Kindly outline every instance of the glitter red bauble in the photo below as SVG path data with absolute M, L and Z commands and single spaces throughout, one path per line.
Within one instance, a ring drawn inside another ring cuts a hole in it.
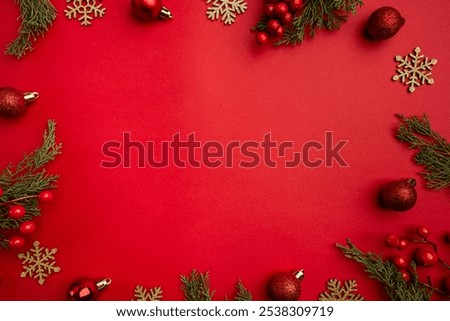
M 278 301 L 295 301 L 299 299 L 301 291 L 301 287 L 300 284 L 303 277 L 303 271 L 299 271 L 295 273 L 288 272 L 284 272 L 276 274 L 270 279 L 268 286 L 269 294 L 271 299 Z
M 370 16 L 366 28 L 367 35 L 371 38 L 377 40 L 383 40 L 388 39 L 392 37 L 398 32 L 405 22 L 405 19 L 401 15 L 398 10 L 392 7 L 385 6 L 377 9 Z
M 141 20 L 146 21 L 150 21 L 159 18 L 166 19 L 173 18 L 171 12 L 167 8 L 162 5 L 162 0 L 131 0 L 132 11 L 135 16 Z
M 393 210 L 400 211 L 405 211 L 411 209 L 415 204 L 417 200 L 417 194 L 415 188 L 414 188 L 416 183 L 414 179 L 404 179 L 400 180 L 393 181 L 385 185 L 381 190 L 380 199 L 383 205 L 388 208 Z
M 7 87 L 2 87 L 0 90 L 0 117 L 4 117 L 9 118 L 16 117 L 22 115 L 26 110 L 26 105 L 35 100 L 39 97 L 38 93 L 34 92 L 27 93 L 23 93 L 13 88 Z

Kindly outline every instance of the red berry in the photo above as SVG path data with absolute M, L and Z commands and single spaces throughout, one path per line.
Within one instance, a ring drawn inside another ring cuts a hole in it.
M 283 26 L 280 25 L 277 30 L 276 36 L 277 35 L 278 37 L 282 37 L 284 34 L 284 30 Z
M 19 205 L 13 205 L 15 206 L 11 206 L 9 210 L 9 216 L 14 219 L 19 219 L 25 216 L 26 212 L 26 210 L 23 206 Z
M 291 11 L 295 12 L 294 13 L 298 11 L 302 8 L 303 2 L 302 0 L 292 0 L 289 6 Z
M 416 251 L 415 255 L 415 259 L 418 265 L 429 267 L 434 266 L 438 261 L 438 257 L 436 253 L 434 251 L 426 249 L 420 249 Z
M 50 191 L 45 190 L 40 193 L 39 194 L 39 200 L 40 202 L 45 203 L 52 201 L 53 197 L 53 193 Z
M 10 248 L 19 248 L 23 247 L 25 243 L 25 239 L 22 237 L 11 237 L 9 240 L 9 244 Z
M 443 280 L 442 284 L 442 287 L 445 293 L 450 295 L 450 276 L 448 276 Z
M 279 21 L 275 19 L 268 20 L 267 27 L 269 34 L 274 35 L 278 35 L 278 28 L 281 26 Z
M 287 4 L 283 2 L 279 2 L 275 4 L 274 12 L 277 17 L 282 18 L 287 12 L 288 14 L 289 9 Z
M 397 247 L 398 250 L 405 250 L 408 246 L 408 241 L 406 239 L 402 238 L 403 239 L 400 239 L 398 244 Z
M 286 25 L 291 25 L 291 24 L 293 20 L 293 15 L 289 12 L 287 12 L 281 19 L 283 24 Z
M 275 6 L 273 3 L 269 3 L 265 5 L 264 10 L 264 14 L 269 18 L 273 17 L 274 16 L 274 12 Z
M 419 225 L 416 229 L 416 234 L 421 237 L 425 239 L 430 235 L 430 231 L 429 230 L 426 226 L 422 225 Z
M 25 234 L 31 234 L 35 231 L 36 227 L 33 221 L 27 221 L 20 224 L 19 229 L 20 233 Z
M 392 261 L 392 262 L 396 267 L 400 268 L 404 268 L 408 267 L 409 264 L 407 260 L 402 256 L 395 256 Z
M 258 32 L 256 35 L 256 40 L 259 45 L 266 45 L 269 41 L 269 37 L 267 33 L 265 32 Z
M 397 247 L 399 243 L 399 239 L 397 235 L 393 234 L 392 234 L 385 236 L 385 241 L 386 245 L 393 248 Z
M 409 272 L 407 270 L 403 269 L 399 270 L 399 272 L 400 272 L 403 279 L 407 282 L 409 282 L 411 277 L 410 276 Z

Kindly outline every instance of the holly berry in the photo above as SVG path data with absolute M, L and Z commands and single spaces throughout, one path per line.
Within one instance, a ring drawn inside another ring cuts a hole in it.
M 278 37 L 282 37 L 284 35 L 284 31 L 285 31 L 284 27 L 280 25 L 277 30 L 276 35 Z
M 264 8 L 264 12 L 265 16 L 267 16 L 269 18 L 273 17 L 274 15 L 275 4 L 271 3 L 267 3 L 269 4 L 266 4 Z
M 291 11 L 296 12 L 300 10 L 302 8 L 303 2 L 302 0 L 292 0 L 289 5 Z
M 404 179 L 400 180 L 393 181 L 387 184 L 381 189 L 381 193 L 380 195 L 382 204 L 386 207 L 393 210 L 400 211 L 405 211 L 411 209 L 415 204 L 417 200 L 417 194 L 414 188 L 416 183 L 415 179 Z
M 9 210 L 9 216 L 14 219 L 19 219 L 25 216 L 26 212 L 26 208 L 20 205 L 13 205 L 15 206 L 11 206 Z
M 272 19 L 268 21 L 267 26 L 268 32 L 272 35 L 277 36 L 278 34 L 278 30 L 281 26 L 279 21 L 275 19 Z
M 445 293 L 449 295 L 450 295 L 450 276 L 448 276 L 443 280 L 442 285 L 442 287 Z
M 397 235 L 393 234 L 392 234 L 385 236 L 385 241 L 386 245 L 393 248 L 397 247 L 399 243 L 399 239 Z
M 290 25 L 293 21 L 293 15 L 289 12 L 287 12 L 283 17 L 282 15 L 281 20 L 284 25 Z
M 25 239 L 22 237 L 14 236 L 16 237 L 11 237 L 9 240 L 9 244 L 10 248 L 19 248 L 23 247 L 25 243 Z
M 288 14 L 289 9 L 288 5 L 286 3 L 282 2 L 279 2 L 275 4 L 274 11 L 275 15 L 279 18 L 282 18 L 287 12 Z
M 423 225 L 419 225 L 416 229 L 416 234 L 420 237 L 421 237 L 425 239 L 430 235 L 430 231 L 429 230 L 426 226 Z
M 267 33 L 261 31 L 256 34 L 256 39 L 257 43 L 261 45 L 265 45 L 269 43 L 269 37 Z
M 438 258 L 437 253 L 431 250 L 425 249 L 420 249 L 416 251 L 415 256 L 415 260 L 417 264 L 425 267 L 429 267 L 433 266 L 438 262 Z
M 392 261 L 392 262 L 396 267 L 400 268 L 404 268 L 408 267 L 409 263 L 404 257 L 399 255 L 400 256 L 395 256 Z
M 43 203 L 46 203 L 52 201 L 53 197 L 53 193 L 51 191 L 45 190 L 39 193 L 39 201 Z
M 406 239 L 402 238 L 399 241 L 399 242 L 396 248 L 399 250 L 405 250 L 408 246 L 408 241 Z
M 406 269 L 402 269 L 398 271 L 400 272 L 403 279 L 407 282 L 409 282 L 411 278 L 409 271 L 406 270 Z
M 19 227 L 19 230 L 21 234 L 31 234 L 35 231 L 36 227 L 34 222 L 30 221 L 26 221 L 26 222 L 21 223 Z

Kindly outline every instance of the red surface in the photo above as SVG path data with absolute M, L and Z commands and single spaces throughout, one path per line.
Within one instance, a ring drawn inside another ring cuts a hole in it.
M 263 1 L 248 1 L 248 11 L 231 26 L 207 20 L 205 2 L 165 0 L 175 18 L 171 21 L 143 24 L 131 17 L 129 1 L 103 1 L 108 13 L 87 29 L 64 18 L 64 1 L 54 1 L 60 13 L 49 33 L 35 44 L 36 50 L 20 60 L 0 54 L 0 85 L 39 92 L 41 97 L 22 118 L 13 120 L 0 119 L 0 169 L 38 146 L 47 120 L 53 118 L 58 122 L 57 139 L 65 144 L 63 154 L 47 169 L 61 175 L 53 202 L 42 206 L 42 216 L 36 220 L 37 232 L 27 242 L 37 239 L 45 246 L 58 248 L 57 261 L 63 271 L 51 276 L 42 287 L 35 280 L 19 278 L 22 267 L 15 250 L 0 252 L 0 300 L 63 300 L 70 283 L 80 277 L 112 277 L 113 283 L 101 295 L 101 300 L 130 300 L 135 285 L 162 286 L 165 300 L 182 300 L 179 275 L 189 273 L 193 268 L 210 273 L 216 300 L 232 296 L 235 282 L 240 277 L 258 300 L 267 300 L 266 285 L 268 278 L 275 272 L 304 268 L 306 276 L 302 284 L 302 300 L 316 300 L 329 278 L 356 279 L 361 293 L 369 300 L 387 300 L 382 288 L 376 281 L 369 279 L 358 264 L 346 259 L 333 245 L 350 237 L 361 249 L 383 252 L 386 257 L 396 253 L 383 245 L 383 237 L 389 233 L 408 234 L 420 223 L 428 226 L 443 258 L 450 262 L 450 248 L 442 240 L 443 233 L 450 231 L 450 190 L 430 191 L 417 173 L 423 170 L 412 161 L 413 152 L 393 138 L 397 123 L 393 113 L 409 115 L 427 113 L 435 129 L 449 138 L 450 45 L 448 41 L 450 4 L 446 1 L 427 2 L 416 0 L 405 2 L 370 1 L 336 33 L 319 32 L 314 40 L 307 39 L 300 47 L 258 47 L 249 29 L 259 18 Z M 271 131 L 273 139 L 294 141 L 297 147 L 309 140 L 323 141 L 324 131 L 332 131 L 336 140 L 349 140 L 341 154 L 350 166 L 346 168 L 255 168 L 181 169 L 174 166 L 164 169 L 105 169 L 100 167 L 102 143 L 121 138 L 124 131 L 130 131 L 134 140 L 166 140 L 179 131 L 183 137 L 194 131 L 200 141 L 262 140 L 264 134 Z M 419 45 L 425 55 L 439 60 L 433 71 L 435 85 L 419 87 L 414 94 L 408 94 L 406 86 L 389 80 L 395 72 L 394 56 L 410 52 Z M 381 209 L 376 201 L 377 190 L 386 181 L 412 176 L 418 179 L 418 202 L 410 212 L 396 213 Z M 407 22 L 394 38 L 383 42 L 370 42 L 363 37 L 362 30 L 370 12 L 383 5 L 394 5 L 403 15 Z M 0 43 L 5 45 L 16 36 L 18 10 L 12 1 L 2 1 L 0 8 Z M 421 275 L 431 274 L 436 283 L 450 272 L 440 268 L 428 270 L 420 268 Z

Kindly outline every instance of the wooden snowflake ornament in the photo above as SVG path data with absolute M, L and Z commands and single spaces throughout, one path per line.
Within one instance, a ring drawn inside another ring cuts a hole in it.
M 365 299 L 357 291 L 357 284 L 355 280 L 348 280 L 343 284 L 336 279 L 330 279 L 327 283 L 327 288 L 330 292 L 324 292 L 320 294 L 319 299 L 321 301 L 361 301 Z
M 392 80 L 401 82 L 408 86 L 409 86 L 408 91 L 412 94 L 417 88 L 426 83 L 431 85 L 434 84 L 434 80 L 431 78 L 431 74 L 432 66 L 437 64 L 437 59 L 433 59 L 429 60 L 429 58 L 424 56 L 425 55 L 420 55 L 421 51 L 420 47 L 416 47 L 413 52 L 408 54 L 403 57 L 399 55 L 395 57 L 395 60 L 400 63 L 397 66 L 397 74 L 392 77 Z
M 163 292 L 161 288 L 162 287 L 156 287 L 147 289 L 140 285 L 137 285 L 134 292 L 134 296 L 133 301 L 159 301 L 161 300 L 163 296 Z
M 91 21 L 95 18 L 101 18 L 105 14 L 106 8 L 104 8 L 102 4 L 97 4 L 97 0 L 66 0 L 67 4 L 68 3 L 72 2 L 72 6 L 68 5 L 66 10 L 64 10 L 66 17 L 70 20 L 73 18 L 78 18 L 82 26 L 91 26 Z
M 61 271 L 60 267 L 56 266 L 55 255 L 57 251 L 57 248 L 49 249 L 44 247 L 40 247 L 40 241 L 35 241 L 32 248 L 25 253 L 18 254 L 18 258 L 22 259 L 22 263 L 24 271 L 20 275 L 20 277 L 24 278 L 28 276 L 29 278 L 37 279 L 39 284 L 43 285 L 47 277 L 53 273 Z
M 206 0 L 206 4 L 211 4 L 207 9 L 207 17 L 211 20 L 220 20 L 226 25 L 230 25 L 234 23 L 237 15 L 244 13 L 247 9 L 247 3 L 243 0 Z

